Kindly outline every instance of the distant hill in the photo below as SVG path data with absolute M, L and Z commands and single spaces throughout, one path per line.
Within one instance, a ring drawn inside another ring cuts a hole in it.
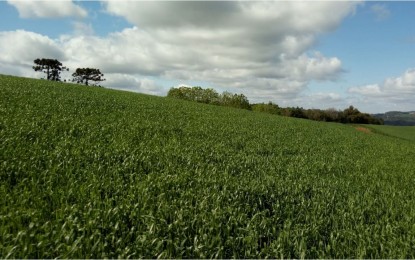
M 391 111 L 385 113 L 375 114 L 372 116 L 383 119 L 385 125 L 389 125 L 408 126 L 415 126 L 415 111 L 404 112 L 396 111 Z

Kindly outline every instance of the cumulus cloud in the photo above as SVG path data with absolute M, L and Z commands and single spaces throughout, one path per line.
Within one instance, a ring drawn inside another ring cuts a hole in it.
M 308 109 L 327 109 L 331 108 L 338 109 L 343 109 L 347 107 L 351 104 L 354 104 L 349 102 L 348 98 L 343 96 L 338 93 L 330 92 L 319 92 L 315 93 L 302 93 L 296 96 L 291 99 L 284 99 L 278 100 L 277 104 L 283 107 L 290 106 L 297 106 L 302 107 Z
M 384 96 L 385 93 L 382 93 L 381 89 L 379 84 L 369 84 L 371 85 L 366 85 L 357 87 L 353 87 L 349 88 L 348 92 L 351 93 L 355 93 L 366 96 L 373 96 L 371 97 L 378 96 Z
M 356 87 L 349 88 L 349 93 L 355 93 L 360 94 L 365 96 L 376 97 L 380 97 L 385 96 L 392 97 L 400 98 L 398 97 L 407 98 L 409 94 L 410 96 L 415 97 L 415 68 L 411 68 L 404 72 L 401 76 L 393 78 L 393 77 L 385 79 L 383 83 L 378 84 L 374 84 Z
M 43 57 L 48 58 L 65 59 L 65 54 L 58 42 L 55 41 L 45 36 L 35 33 L 22 30 L 18 30 L 16 31 L 12 31 L 0 32 L 0 53 L 0 62 L 5 66 L 6 64 L 16 66 L 31 66 L 34 59 Z
M 112 73 L 108 74 L 105 74 L 106 82 L 105 80 L 105 85 L 109 87 L 125 90 L 143 93 L 154 95 L 158 95 L 165 94 L 163 87 L 157 84 L 154 80 L 133 75 L 116 73 Z
M 241 88 L 257 97 L 273 95 L 294 95 L 302 90 L 312 80 L 336 80 L 342 72 L 341 61 L 336 57 L 325 57 L 320 53 L 307 53 L 312 48 L 319 34 L 328 32 L 336 28 L 343 18 L 354 11 L 355 3 L 339 2 L 335 3 L 325 2 L 304 3 L 300 2 L 240 2 L 225 1 L 221 2 L 206 1 L 184 2 L 114 2 L 110 1 L 106 3 L 107 12 L 123 17 L 137 26 L 111 36 L 111 40 L 120 43 L 122 51 L 133 55 L 119 54 L 120 63 L 112 68 L 129 70 L 133 68 L 141 73 L 161 76 L 174 79 L 203 81 L 227 88 Z M 127 62 L 133 59 L 136 63 Z
M 59 59 L 71 69 L 78 67 L 95 67 L 100 69 L 108 79 L 105 84 L 122 88 L 140 90 L 147 93 L 161 93 L 160 87 L 152 79 L 172 80 L 190 84 L 189 82 L 206 82 L 207 86 L 246 94 L 251 100 L 279 100 L 294 98 L 306 88 L 310 81 L 328 81 L 337 80 L 343 71 L 340 59 L 336 57 L 327 57 L 321 53 L 313 51 L 317 37 L 321 34 L 334 30 L 345 17 L 354 12 L 356 2 L 285 2 L 267 1 L 261 2 L 239 1 L 195 1 L 187 2 L 166 1 L 162 2 L 146 1 L 106 1 L 104 7 L 108 13 L 125 18 L 135 26 L 101 37 L 94 35 L 90 25 L 74 21 L 75 33 L 55 39 L 29 32 L 11 32 L 3 36 L 6 42 L 11 43 L 15 34 L 25 38 L 20 47 L 12 46 L 0 51 L 8 54 L 10 58 L 0 57 L 1 62 L 17 62 L 22 59 L 29 63 L 33 61 L 33 52 L 38 57 L 53 57 Z M 21 15 L 47 17 L 48 10 L 54 9 L 52 1 L 44 2 L 50 4 L 43 13 L 34 11 L 27 2 L 10 2 L 20 9 L 33 11 L 19 11 Z M 10 57 L 21 52 L 25 55 L 11 61 Z M 64 1 L 65 5 L 76 6 L 71 2 Z M 74 15 L 78 13 L 73 10 L 68 12 Z M 70 9 L 59 5 L 59 9 Z M 77 16 L 83 16 L 80 10 Z
M 8 0 L 7 2 L 15 7 L 19 13 L 20 18 L 49 18 L 72 17 L 78 17 L 83 18 L 87 16 L 87 11 L 75 4 L 69 0 L 40 1 L 24 0 Z
M 92 35 L 94 34 L 94 30 L 91 24 L 87 24 L 82 22 L 76 21 L 72 22 L 72 23 L 74 30 L 74 34 L 77 35 Z
M 401 76 L 397 77 L 391 77 L 386 79 L 381 83 L 367 85 L 348 88 L 348 92 L 351 94 L 356 94 L 363 102 L 370 103 L 376 103 L 381 104 L 387 107 L 391 110 L 398 104 L 408 110 L 414 109 L 415 91 L 415 68 L 412 68 L 405 71 Z M 389 109 L 385 109 L 386 112 Z
M 224 1 L 220 2 L 212 1 L 170 1 L 161 3 L 156 1 L 123 2 L 119 1 L 106 1 L 107 12 L 125 17 L 132 23 L 144 28 L 159 28 L 163 29 L 170 28 L 188 27 L 205 28 L 240 28 L 250 34 L 263 35 L 265 31 L 271 37 L 277 36 L 275 32 L 279 34 L 292 31 L 301 32 L 325 32 L 333 29 L 338 25 L 342 18 L 350 13 L 354 8 L 355 4 L 342 2 L 334 3 L 313 2 L 315 3 L 303 2 L 249 1 Z M 260 25 L 267 25 L 267 28 L 261 28 Z M 251 30 L 256 27 L 256 33 Z

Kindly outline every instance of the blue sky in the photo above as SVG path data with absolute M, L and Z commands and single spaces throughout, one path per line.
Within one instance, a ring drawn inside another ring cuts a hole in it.
M 151 2 L 131 1 L 0 1 L 0 73 L 41 78 L 31 68 L 34 59 L 43 57 L 58 59 L 73 71 L 78 67 L 99 67 L 107 79 L 103 84 L 107 87 L 164 96 L 170 87 L 182 85 L 196 85 L 245 94 L 251 102 L 265 102 L 272 101 L 282 106 L 300 106 L 306 108 L 332 108 L 343 109 L 352 105 L 364 112 L 374 113 L 395 110 L 406 111 L 415 110 L 415 8 L 415 2 L 362 2 L 302 1 L 290 2 L 272 1 L 258 2 L 244 1 L 240 2 L 164 1 Z M 70 72 L 63 77 L 70 78 Z

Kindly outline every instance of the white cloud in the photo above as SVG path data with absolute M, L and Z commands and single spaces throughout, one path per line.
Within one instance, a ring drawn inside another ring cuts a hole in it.
M 207 86 L 246 94 L 250 100 L 283 100 L 296 97 L 305 90 L 310 81 L 329 81 L 338 79 L 342 72 L 342 63 L 338 57 L 326 57 L 320 53 L 313 51 L 317 37 L 321 34 L 334 30 L 345 17 L 354 12 L 356 2 L 251 2 L 247 1 L 201 2 L 155 2 L 111 1 L 104 4 L 108 13 L 124 17 L 136 26 L 102 37 L 95 36 L 91 27 L 86 23 L 74 22 L 75 33 L 53 40 L 45 36 L 28 32 L 21 33 L 20 37 L 25 37 L 21 47 L 7 47 L 10 49 L 0 51 L 17 58 L 21 51 L 24 55 L 14 60 L 30 63 L 37 57 L 49 57 L 53 54 L 72 70 L 78 67 L 98 67 L 109 79 L 102 84 L 130 90 L 129 86 L 151 93 L 162 93 L 159 86 L 148 78 L 158 78 L 164 80 L 180 81 L 187 84 L 191 82 L 207 82 Z M 14 41 L 12 32 L 5 36 L 6 43 Z M 10 62 L 0 56 L 0 62 Z M 31 37 L 37 39 L 32 46 Z M 47 17 L 47 12 L 37 16 Z
M 157 84 L 153 79 L 143 78 L 140 76 L 131 75 L 127 74 L 111 73 L 109 74 L 105 74 L 104 78 L 106 79 L 105 84 L 103 82 L 103 85 L 114 88 L 143 93 L 147 94 L 158 95 L 165 94 L 164 88 Z
M 205 81 L 224 88 L 243 89 L 258 97 L 263 96 L 294 95 L 302 91 L 311 80 L 336 80 L 342 72 L 341 61 L 336 57 L 324 57 L 321 53 L 306 54 L 314 46 L 317 35 L 334 30 L 343 18 L 354 11 L 356 3 L 339 2 L 335 3 L 327 2 L 273 2 L 269 1 L 259 2 L 234 2 L 230 1 L 218 2 L 209 1 L 204 2 L 106 2 L 107 11 L 112 14 L 122 16 L 138 27 L 110 36 L 115 46 L 121 46 L 123 54 L 117 51 L 119 62 L 114 68 L 127 70 L 132 69 L 142 73 L 174 79 L 193 81 Z
M 342 72 L 341 62 L 337 57 L 330 58 L 326 58 L 320 53 L 316 52 L 313 56 L 309 56 L 304 54 L 295 59 L 287 59 L 283 58 L 281 63 L 280 74 L 285 75 L 291 75 L 291 79 L 292 78 L 299 80 L 307 81 L 311 79 L 318 80 L 335 80 L 340 72 Z
M 74 30 L 74 34 L 77 35 L 93 35 L 94 33 L 94 31 L 92 25 L 77 21 L 73 21 L 72 23 Z
M 282 101 L 280 104 L 283 106 L 297 106 L 302 107 L 308 109 L 314 108 L 319 109 L 326 109 L 333 108 L 342 110 L 350 105 L 346 97 L 344 97 L 337 93 L 331 92 L 316 92 L 318 93 L 313 93 L 306 95 L 300 95 L 291 101 Z
M 371 10 L 375 16 L 377 21 L 381 21 L 387 19 L 391 14 L 390 10 L 388 9 L 386 5 L 382 4 L 375 4 L 371 6 Z
M 383 94 L 380 88 L 379 84 L 369 84 L 371 85 L 367 85 L 358 87 L 352 87 L 348 89 L 349 93 L 356 93 L 361 95 L 370 96 L 382 96 Z
M 384 111 L 392 110 L 398 105 L 407 110 L 413 110 L 415 105 L 414 101 L 415 99 L 415 68 L 412 68 L 405 71 L 401 76 L 397 77 L 393 77 L 385 79 L 382 83 L 353 87 L 349 88 L 348 92 L 357 96 L 363 102 L 375 104 L 379 104 L 385 108 Z
M 338 3 L 318 2 L 289 2 L 267 1 L 224 1 L 220 2 L 214 1 L 168 1 L 164 2 L 150 1 L 140 1 L 132 3 L 131 1 L 106 1 L 107 12 L 124 17 L 132 23 L 144 28 L 175 28 L 182 27 L 205 28 L 234 28 L 241 27 L 245 31 L 251 33 L 254 27 L 256 30 L 256 35 L 261 35 L 268 31 L 270 37 L 278 36 L 274 33 L 280 34 L 292 31 L 299 32 L 325 32 L 333 29 L 340 23 L 343 18 L 354 10 L 355 3 L 337 2 Z M 261 27 L 264 25 L 268 26 L 265 28 Z
M 18 30 L 16 31 L 12 31 L 0 32 L 0 53 L 0 61 L 3 65 L 7 64 L 17 66 L 33 66 L 33 61 L 37 58 L 48 58 L 65 59 L 65 54 L 58 42 L 55 41 L 45 36 L 35 33 L 22 30 Z
M 87 16 L 87 11 L 75 4 L 69 0 L 40 1 L 26 0 L 8 0 L 7 2 L 15 7 L 18 11 L 21 18 L 48 18 L 73 17 L 78 17 L 83 18 Z
M 381 96 L 394 97 L 398 98 L 401 97 L 406 99 L 409 95 L 413 98 L 415 98 L 415 68 L 411 68 L 404 72 L 401 76 L 393 78 L 389 78 L 385 79 L 383 83 L 377 84 L 366 85 L 357 87 L 353 87 L 349 88 L 349 92 L 364 95 L 364 96 L 377 97 Z

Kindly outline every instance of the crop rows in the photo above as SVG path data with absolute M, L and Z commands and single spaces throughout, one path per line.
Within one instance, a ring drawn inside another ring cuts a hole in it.
M 146 95 L 67 84 L 0 76 L 0 163 L 0 257 L 5 258 L 294 258 L 415 258 L 415 185 L 414 142 L 356 131 L 352 126 L 303 120 Z

